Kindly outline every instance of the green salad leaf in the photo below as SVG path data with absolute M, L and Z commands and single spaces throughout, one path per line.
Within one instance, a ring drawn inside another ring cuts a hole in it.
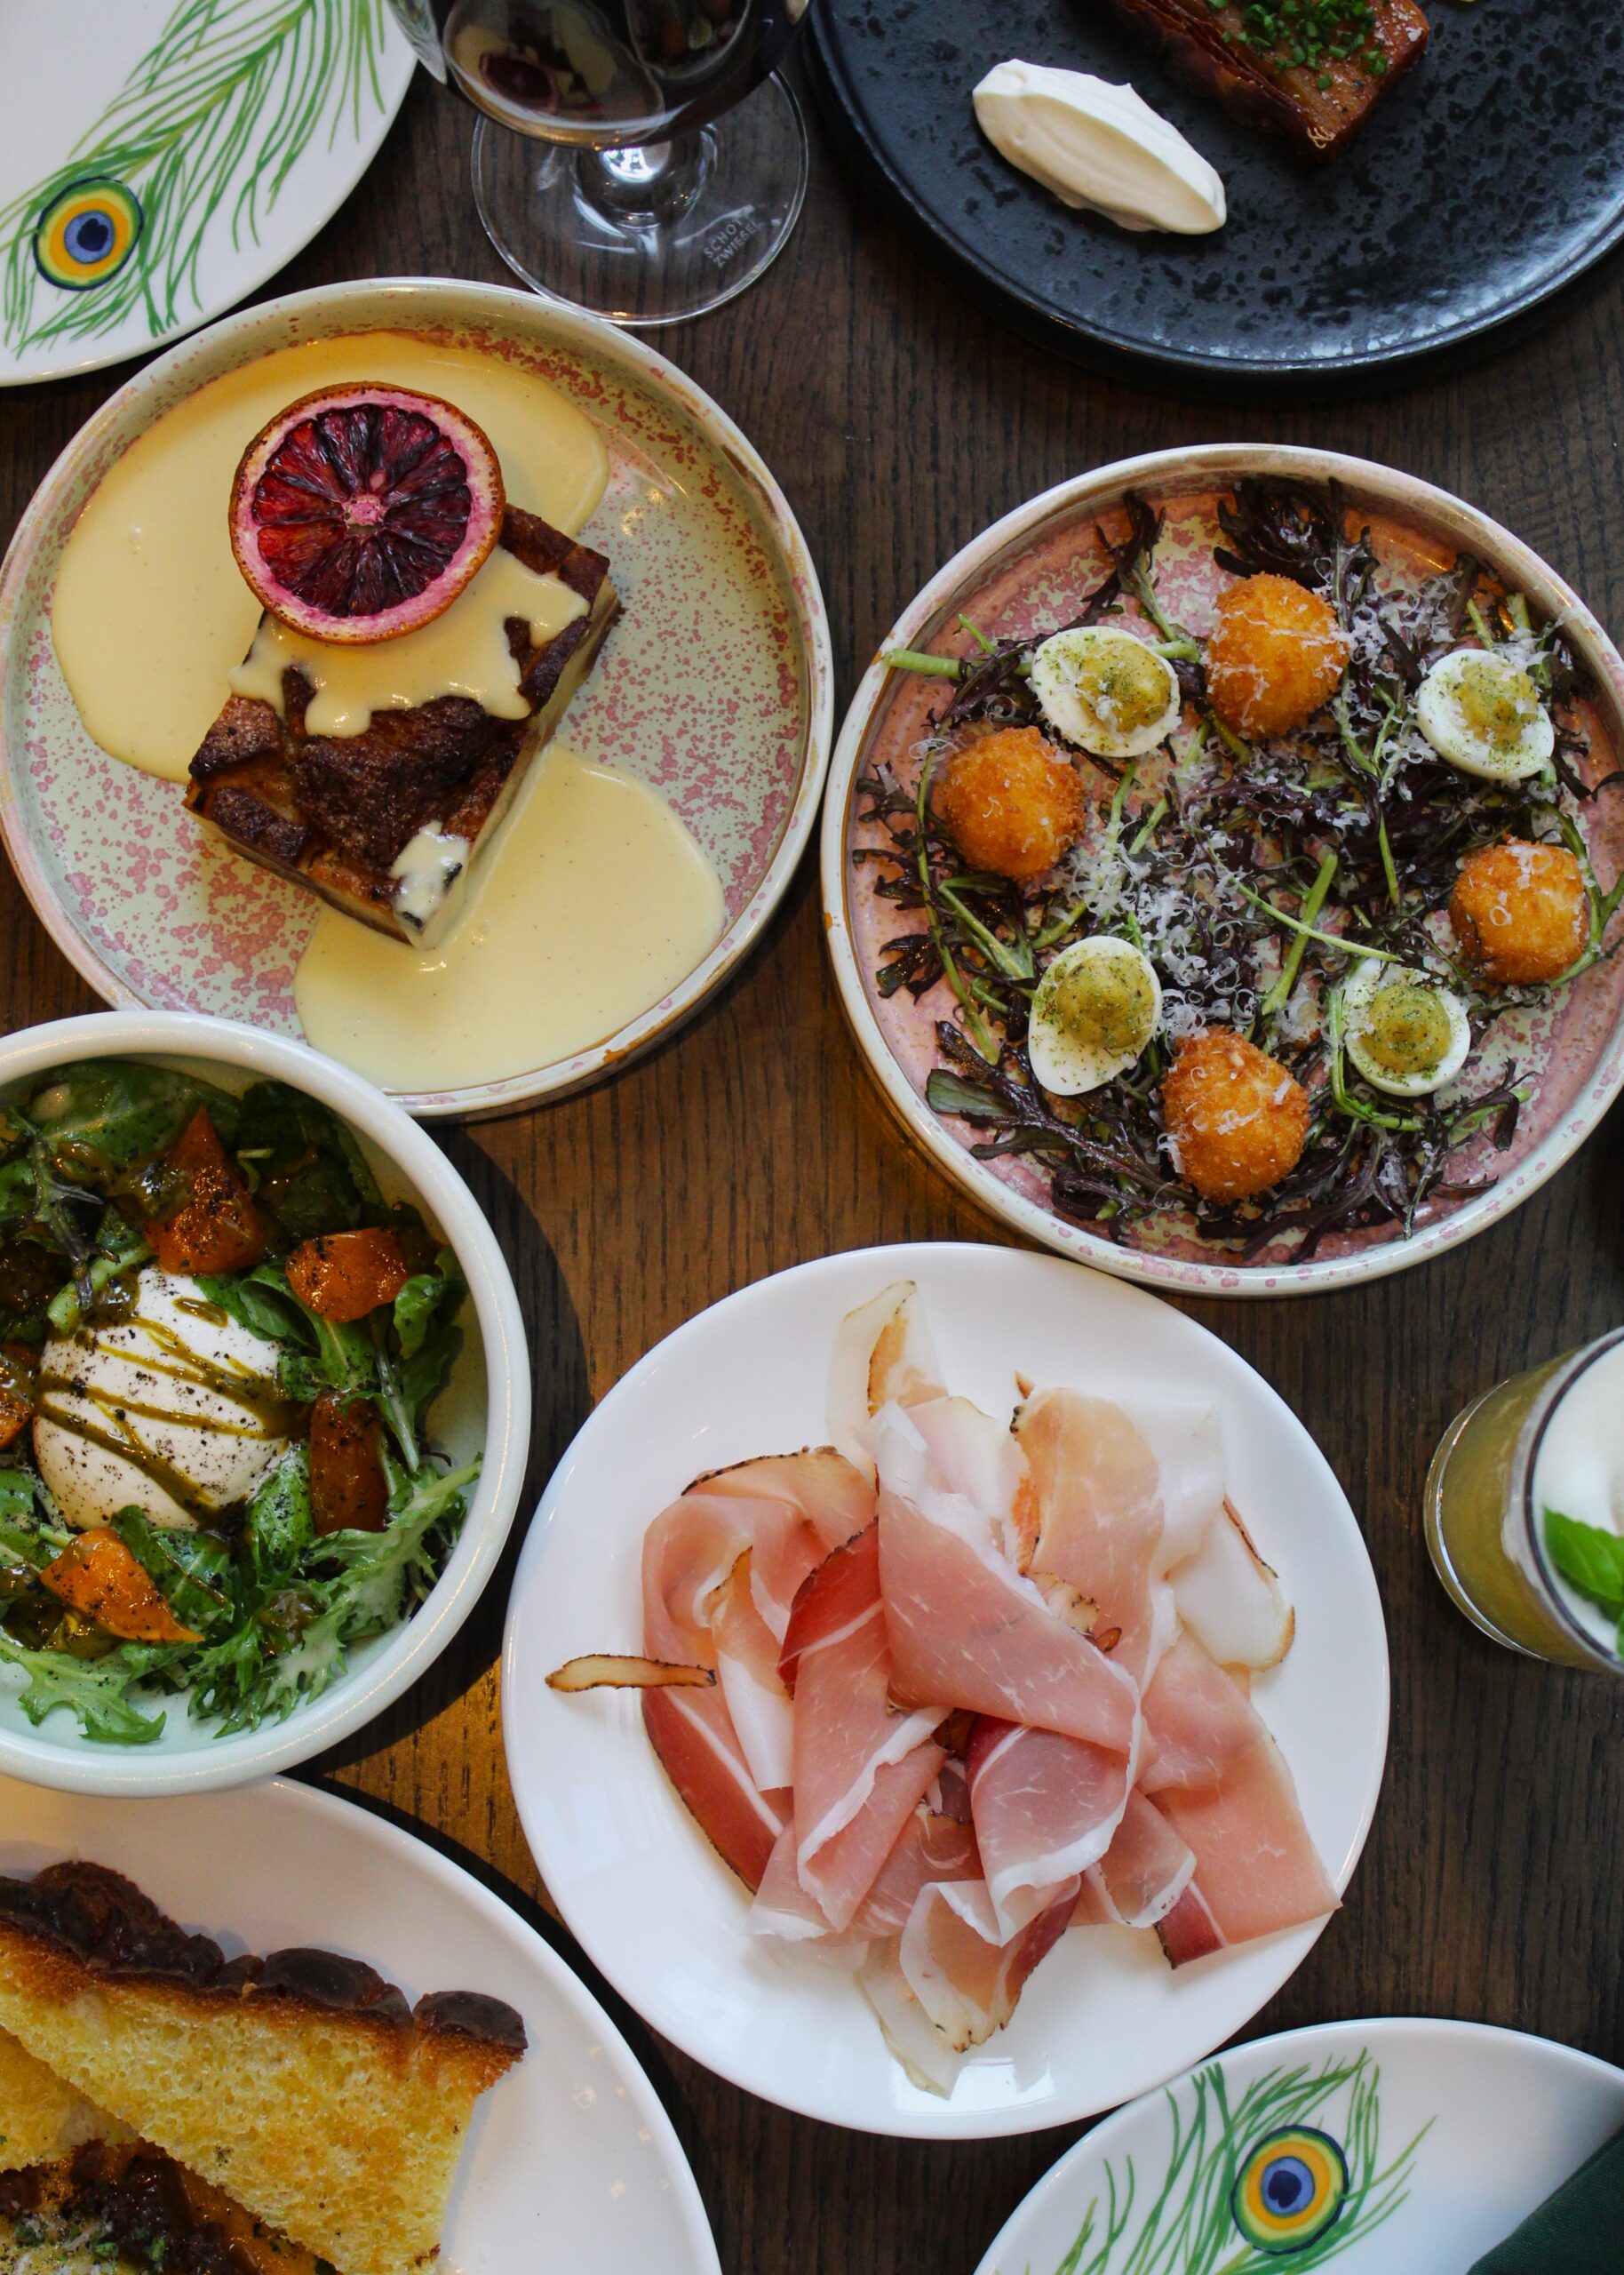
M 1548 1507 L 1544 1510 L 1545 1539 L 1556 1569 L 1579 1592 L 1616 1617 L 1624 1614 L 1624 1537 L 1582 1522 Z
M 402 1359 L 410 1361 L 420 1354 L 449 1312 L 454 1312 L 467 1289 L 450 1248 L 439 1250 L 433 1271 L 416 1273 L 407 1281 L 394 1301 L 393 1321 Z
M 281 1274 L 274 1271 L 264 1283 L 254 1273 L 227 1276 L 198 1275 L 195 1283 L 203 1297 L 251 1332 L 274 1341 L 284 1341 L 297 1335 L 296 1306 Z
M 95 1237 L 94 1251 L 55 1294 L 46 1311 L 49 1326 L 64 1336 L 74 1333 L 93 1308 L 97 1298 L 113 1281 L 146 1261 L 152 1252 L 145 1238 L 113 1206 L 104 1209 Z
M 110 1525 L 159 1588 L 180 1623 L 205 1634 L 232 1617 L 234 1610 L 231 1556 L 225 1545 L 206 1533 L 155 1526 L 139 1508 L 132 1505 L 115 1513 Z
M 0 1224 L 28 1217 L 31 1211 L 35 1196 L 35 1176 L 33 1163 L 26 1153 L 0 1165 Z
M 271 1209 L 291 1242 L 381 1220 L 385 1206 L 375 1178 L 348 1127 L 321 1104 L 278 1082 L 255 1083 L 243 1097 L 235 1148 L 240 1163 L 250 1174 L 264 1205 Z
M 424 1468 L 410 1480 L 398 1473 L 393 1478 L 389 1523 L 379 1532 L 345 1531 L 327 1536 L 321 1543 L 322 1558 L 338 1565 L 339 1577 L 325 1585 L 330 1609 L 342 1613 L 345 1640 L 354 1642 L 383 1632 L 426 1596 L 434 1583 L 436 1567 L 427 1543 L 436 1527 L 466 1513 L 467 1490 L 479 1477 L 481 1463 L 476 1459 L 460 1469 L 439 1473 Z
M 73 1536 L 59 1523 L 42 1482 L 32 1472 L 14 1469 L 0 1471 L 0 1562 L 17 1571 L 42 1570 L 68 1542 Z
M 173 1664 L 186 1646 L 124 1643 L 97 1659 L 79 1659 L 60 1650 L 31 1650 L 16 1643 L 0 1629 L 0 1664 L 18 1666 L 28 1679 L 17 1701 L 25 1714 L 37 1728 L 54 1709 L 66 1706 L 75 1712 L 84 1736 L 94 1742 L 126 1744 L 150 1743 L 162 1734 L 166 1716 L 142 1712 L 129 1695 L 135 1688 Z
M 308 1445 L 293 1446 L 266 1474 L 248 1503 L 244 1523 L 257 1581 L 267 1592 L 290 1583 L 314 1535 L 310 1495 Z
M 240 1103 L 235 1096 L 191 1074 L 129 1060 L 86 1059 L 50 1075 L 22 1100 L 20 1109 L 56 1163 L 84 1170 L 100 1168 L 124 1169 L 168 1151 L 199 1106 L 205 1106 L 224 1144 L 235 1142 Z
M 279 1385 L 289 1397 L 309 1402 L 329 1389 L 350 1393 L 372 1393 L 378 1388 L 377 1348 L 364 1321 L 338 1326 L 305 1306 L 291 1290 L 283 1265 L 267 1260 L 243 1275 L 200 1278 L 197 1284 L 206 1298 L 252 1331 L 282 1344 Z

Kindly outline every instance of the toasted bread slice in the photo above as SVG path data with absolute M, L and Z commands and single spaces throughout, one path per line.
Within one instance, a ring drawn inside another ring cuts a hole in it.
M 348 2275 L 404 2275 L 436 2251 L 452 2178 L 475 2099 L 523 2055 L 523 2024 L 509 2007 L 474 1993 L 437 1993 L 410 2010 L 402 1995 L 364 1965 L 319 1951 L 294 1951 L 227 1962 L 212 1941 L 186 1935 L 123 1878 L 92 1864 L 54 1866 L 32 1881 L 0 1880 L 0 2024 L 52 2071 L 251 2215 Z
M 1336 156 L 1370 114 L 1382 95 L 1426 49 L 1430 29 L 1416 0 L 1373 0 L 1370 27 L 1353 53 L 1298 64 L 1282 59 L 1286 51 L 1255 44 L 1245 0 L 1110 0 L 1118 13 L 1152 40 L 1174 76 L 1216 99 L 1242 123 L 1285 134 L 1307 156 L 1323 160 Z
M 0 2030 L 0 2173 L 56 2161 L 90 2141 L 123 2142 L 131 2137 L 127 2128 L 84 2097 L 28 2053 L 14 2037 Z
M 376 713 L 366 729 L 353 737 L 309 736 L 304 723 L 312 689 L 296 669 L 284 674 L 282 713 L 267 701 L 232 695 L 192 762 L 186 804 L 222 833 L 238 853 L 310 890 L 350 915 L 410 945 L 430 946 L 452 921 L 474 862 L 491 843 L 535 756 L 552 738 L 619 611 L 606 556 L 577 544 L 540 519 L 508 507 L 500 542 L 529 570 L 557 576 L 586 603 L 586 611 L 538 648 L 521 619 L 508 619 L 507 631 L 529 716 L 499 719 L 466 697 L 447 696 L 420 706 Z

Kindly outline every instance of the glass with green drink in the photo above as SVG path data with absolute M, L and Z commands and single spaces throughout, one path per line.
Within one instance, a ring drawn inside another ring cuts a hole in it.
M 1624 1329 L 1620 1329 L 1487 1392 L 1456 1418 L 1434 1455 L 1426 1485 L 1426 1530 L 1434 1565 L 1452 1600 L 1481 1630 L 1504 1646 L 1549 1662 L 1624 1672 Z

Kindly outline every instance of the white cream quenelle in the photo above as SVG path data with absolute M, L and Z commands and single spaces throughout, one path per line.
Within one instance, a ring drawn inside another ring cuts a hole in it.
M 1079 72 L 1009 60 L 995 66 L 973 91 L 975 114 L 983 132 L 1001 155 L 1070 206 L 1098 211 L 1127 230 L 1206 235 L 1223 226 L 1227 214 L 1223 183 L 1214 167 L 1129 85 L 1118 85 Z

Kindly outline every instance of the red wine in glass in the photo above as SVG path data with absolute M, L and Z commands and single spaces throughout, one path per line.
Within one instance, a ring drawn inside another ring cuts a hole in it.
M 806 130 L 791 90 L 773 75 L 799 29 L 809 0 L 391 0 L 422 61 L 482 112 L 473 164 L 481 218 L 503 259 L 539 291 L 630 323 L 658 323 L 701 312 L 734 296 L 764 270 L 792 229 L 805 192 Z

